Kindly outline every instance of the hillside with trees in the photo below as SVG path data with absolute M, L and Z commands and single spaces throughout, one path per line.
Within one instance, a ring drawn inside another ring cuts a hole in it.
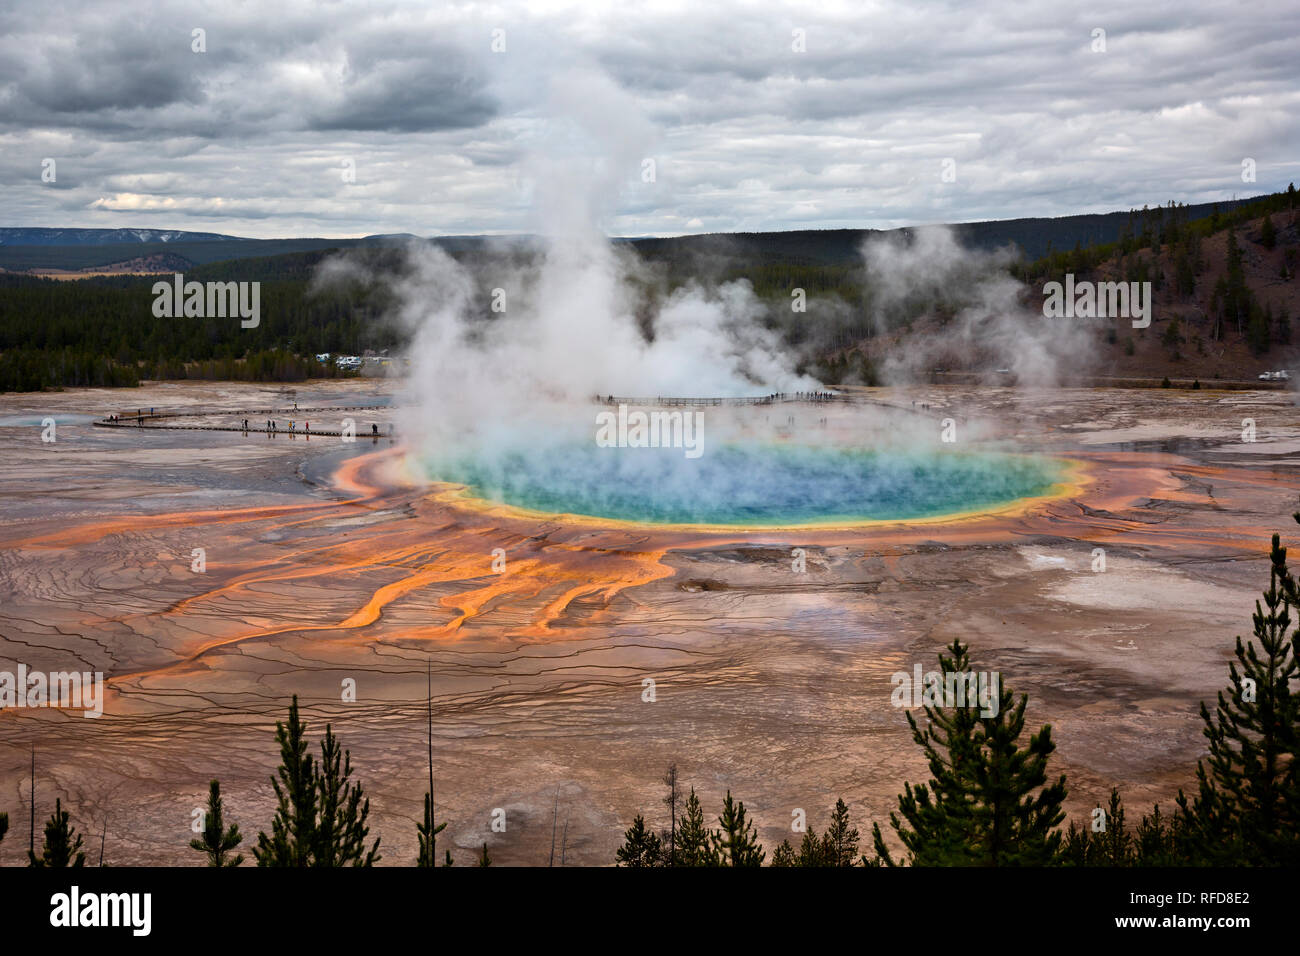
M 88 257 L 109 264 L 165 262 L 170 270 L 184 265 L 185 280 L 260 282 L 261 323 L 250 330 L 233 321 L 210 322 L 154 317 L 152 288 L 161 275 L 103 275 L 71 281 L 18 272 L 0 272 L 0 391 L 92 386 L 133 386 L 146 379 L 209 379 L 290 381 L 339 373 L 313 359 L 320 352 L 352 354 L 403 348 L 410 332 L 391 320 L 392 282 L 408 270 L 408 243 L 434 242 L 467 267 L 480 286 L 481 320 L 493 320 L 489 304 L 499 265 L 524 266 L 541 254 L 534 239 L 372 237 L 341 244 L 322 240 L 191 240 L 182 235 L 168 243 L 0 246 L 0 260 L 13 265 L 27 255 L 64 257 L 72 268 Z M 1300 243 L 1294 186 L 1282 193 L 1215 206 L 1170 204 L 1127 213 L 957 225 L 952 231 L 968 249 L 1042 249 L 1037 259 L 1014 258 L 1011 272 L 1025 284 L 1024 308 L 1041 310 L 1044 285 L 1071 272 L 1078 279 L 1153 283 L 1152 327 L 1135 331 L 1126 319 L 1095 322 L 1097 374 L 1236 380 L 1293 364 L 1300 341 L 1291 331 L 1300 303 L 1294 279 Z M 877 369 L 890 350 L 907 350 L 911 335 L 923 336 L 932 348 L 964 305 L 961 286 L 882 309 L 861 257 L 864 239 L 889 235 L 862 229 L 622 240 L 646 267 L 625 278 L 647 324 L 664 298 L 685 284 L 746 281 L 766 307 L 766 322 L 809 371 L 827 384 L 878 384 Z M 1000 358 L 954 347 L 939 363 L 946 369 L 984 374 L 1003 364 Z M 314 281 L 322 262 L 342 255 L 360 267 L 347 280 L 323 286 Z M 796 289 L 808 296 L 808 313 L 792 315 L 789 302 Z M 912 243 L 917 230 L 894 230 L 893 242 Z M 202 246 L 197 265 L 185 256 Z M 240 257 L 211 261 L 238 248 Z

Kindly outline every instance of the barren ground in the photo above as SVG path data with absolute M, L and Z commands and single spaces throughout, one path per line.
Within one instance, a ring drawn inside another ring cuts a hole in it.
M 547 864 L 555 831 L 556 863 L 608 864 L 635 812 L 666 826 L 658 779 L 671 759 L 714 817 L 727 787 L 754 813 L 768 851 L 787 834 L 794 807 L 820 829 L 836 796 L 845 798 L 863 835 L 894 808 L 903 783 L 926 777 L 902 710 L 890 706 L 892 672 L 925 666 L 956 636 L 971 645 L 976 664 L 1030 697 L 1029 724 L 1052 723 L 1076 818 L 1119 785 L 1134 816 L 1189 784 L 1203 746 L 1198 706 L 1225 686 L 1234 636 L 1249 635 L 1255 598 L 1267 583 L 1267 542 L 1275 529 L 1293 543 L 1300 476 L 1300 420 L 1291 393 L 1083 389 L 1040 392 L 948 387 L 867 393 L 909 415 L 913 400 L 970 423 L 972 437 L 1075 457 L 1085 464 L 1087 487 L 1025 511 L 949 522 L 819 531 L 723 532 L 620 528 L 467 508 L 400 481 L 400 445 L 221 432 L 91 428 L 89 417 L 141 407 L 251 408 L 290 402 L 274 387 L 164 383 L 134 390 L 0 396 L 0 432 L 9 450 L 0 477 L 0 669 L 103 670 L 111 687 L 102 719 L 52 709 L 0 711 L 0 808 L 12 817 L 0 864 L 18 864 L 26 848 L 29 749 L 36 744 L 38 823 L 60 795 L 96 855 L 103 825 L 108 864 L 195 864 L 188 827 L 212 777 L 220 778 L 228 812 L 251 840 L 273 815 L 274 724 L 297 692 L 312 736 L 331 721 L 365 786 L 386 864 L 411 864 L 425 783 L 426 662 L 432 661 L 437 804 L 458 863 L 468 863 L 485 839 L 497 864 Z M 382 381 L 299 386 L 301 408 L 373 403 L 393 389 Z M 323 412 L 319 428 L 352 414 L 363 434 L 390 414 Z M 834 410 L 832 429 L 851 435 L 858 411 Z M 57 442 L 42 443 L 40 420 L 58 419 Z M 807 550 L 807 573 L 790 570 L 793 547 Z M 507 573 L 491 573 L 492 549 L 506 549 Z M 493 809 L 505 809 L 506 832 L 490 832 Z M 192 549 L 205 549 L 206 572 L 191 571 Z M 356 680 L 357 702 L 340 699 L 344 680 Z M 1244 418 L 1254 419 L 1257 442 L 1242 442 Z M 643 679 L 656 681 L 656 701 L 643 701 Z M 1105 550 L 1105 572 L 1093 572 L 1094 548 Z

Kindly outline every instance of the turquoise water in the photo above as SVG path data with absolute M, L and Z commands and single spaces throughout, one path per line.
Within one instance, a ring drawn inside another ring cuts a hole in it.
M 767 444 L 713 445 L 699 459 L 687 459 L 681 449 L 608 448 L 587 444 L 515 449 L 492 457 L 426 462 L 437 480 L 467 485 L 475 497 L 526 509 L 648 523 L 732 525 L 787 525 L 920 518 L 1007 504 L 1017 499 L 1045 494 L 1063 477 L 1063 463 L 1054 459 L 1002 454 L 931 451 L 894 452 Z

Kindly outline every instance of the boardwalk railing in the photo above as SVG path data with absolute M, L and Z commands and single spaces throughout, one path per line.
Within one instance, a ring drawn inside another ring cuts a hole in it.
M 831 392 L 798 392 L 794 393 L 775 393 L 763 396 L 741 397 L 673 397 L 667 396 L 645 397 L 635 397 L 604 395 L 596 395 L 592 398 L 597 404 L 614 405 L 659 406 L 750 406 L 795 403 L 808 403 L 853 402 L 849 396 Z
M 311 420 L 299 416 L 317 417 L 321 412 L 340 411 L 374 411 L 388 406 L 323 406 L 325 407 L 276 409 L 241 409 L 237 410 L 200 408 L 170 411 L 154 410 L 98 419 L 92 422 L 95 427 L 138 429 L 217 431 L 312 437 L 344 437 L 344 432 L 339 428 L 307 427 Z M 391 423 L 381 431 L 359 427 L 352 433 L 352 437 L 359 439 L 395 438 Z M 236 424 L 190 424 L 168 423 L 163 420 L 206 418 L 219 417 L 235 420 Z M 273 428 L 265 418 L 259 422 L 254 416 L 275 416 Z M 293 428 L 288 427 L 287 415 L 292 415 Z

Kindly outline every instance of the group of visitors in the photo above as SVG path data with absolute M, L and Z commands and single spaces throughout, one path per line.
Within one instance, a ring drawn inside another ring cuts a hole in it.
M 265 431 L 272 432 L 278 431 L 278 424 L 276 420 L 268 418 L 265 422 Z M 287 431 L 291 433 L 296 433 L 297 422 L 294 420 L 289 420 Z M 304 422 L 304 433 L 310 433 L 310 421 Z M 243 419 L 243 430 L 249 430 L 249 419 Z

